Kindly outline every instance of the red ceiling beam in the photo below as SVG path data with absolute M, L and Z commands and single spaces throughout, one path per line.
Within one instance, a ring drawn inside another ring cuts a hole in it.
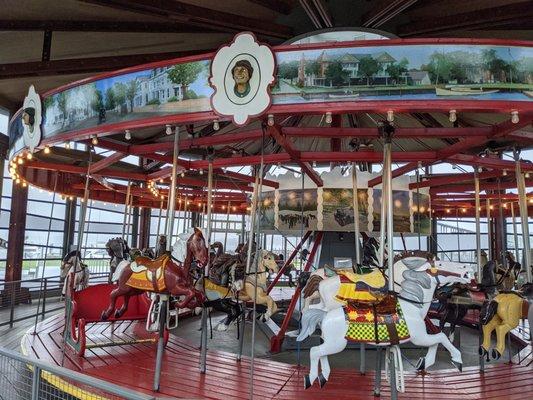
M 86 175 L 87 171 L 86 167 L 75 166 L 67 164 L 45 162 L 34 160 L 30 162 L 29 161 L 26 167 L 31 169 L 48 170 Z M 100 174 L 110 178 L 129 179 L 143 181 L 147 181 L 147 175 L 139 173 L 126 171 L 121 171 L 109 168 L 100 169 Z
M 98 172 L 107 167 L 110 166 L 115 163 L 128 156 L 126 154 L 118 152 L 116 152 L 108 156 L 106 156 L 100 160 L 92 164 L 91 165 L 89 169 L 90 173 L 94 173 Z
M 470 184 L 448 185 L 443 187 L 435 187 L 430 189 L 430 194 L 433 195 L 439 193 L 459 193 L 467 191 L 474 191 L 474 184 L 473 182 Z M 492 183 L 480 182 L 480 191 L 489 190 L 495 190 L 516 188 L 516 182 L 508 182 Z M 526 187 L 533 187 L 533 179 L 526 179 L 525 182 Z
M 321 162 L 341 162 L 354 161 L 383 162 L 383 153 L 375 151 L 359 151 L 357 152 L 325 152 L 300 152 L 300 156 L 302 161 L 310 162 L 314 161 Z M 434 151 L 420 151 L 416 152 L 391 152 L 392 161 L 397 162 L 407 162 L 415 160 L 431 162 L 435 160 L 436 154 Z
M 405 165 L 395 169 L 391 171 L 392 179 L 403 175 L 415 170 L 419 167 L 419 161 L 410 162 Z M 368 181 L 368 187 L 373 187 L 382 183 L 382 175 L 372 179 Z M 422 167 L 426 166 L 432 162 L 422 163 Z
M 448 176 L 426 179 L 419 182 L 414 182 L 409 184 L 409 189 L 414 189 L 419 188 L 440 186 L 452 184 L 459 182 L 470 181 L 474 179 L 474 173 L 460 173 L 456 174 L 452 174 Z M 480 180 L 498 177 L 502 176 L 501 171 L 493 171 L 489 172 L 485 172 L 479 173 L 479 178 Z
M 503 160 L 496 158 L 482 157 L 465 154 L 456 154 L 456 155 L 448 157 L 446 161 L 458 164 L 461 164 L 473 166 L 479 166 L 492 169 L 506 170 L 510 171 L 514 171 L 516 165 L 515 161 Z M 520 164 L 523 171 L 527 171 L 529 172 L 533 171 L 533 164 L 522 161 Z
M 323 186 L 322 180 L 317 172 L 306 162 L 301 160 L 301 151 L 295 150 L 291 142 L 283 135 L 278 126 L 273 126 L 268 129 L 271 136 L 275 139 L 278 144 L 282 146 L 289 155 L 292 161 L 297 162 L 300 167 L 305 174 L 319 187 Z

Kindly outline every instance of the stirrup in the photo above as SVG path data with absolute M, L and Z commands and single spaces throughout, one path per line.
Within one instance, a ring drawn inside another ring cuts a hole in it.
M 160 312 L 160 308 L 161 302 L 157 296 L 152 296 L 150 307 L 148 313 L 145 327 L 147 332 L 159 332 Z
M 170 301 L 167 301 L 166 306 L 167 304 L 167 311 L 166 330 L 170 330 L 174 329 L 178 327 L 178 318 L 179 310 L 175 307 L 171 309 L 170 305 Z M 173 323 L 170 322 L 173 320 Z

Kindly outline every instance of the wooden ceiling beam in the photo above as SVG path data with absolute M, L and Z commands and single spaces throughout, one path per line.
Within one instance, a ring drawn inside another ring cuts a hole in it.
M 370 28 L 377 28 L 398 15 L 411 6 L 415 4 L 418 0 L 383 0 L 373 9 L 365 14 L 362 19 L 362 26 Z
M 531 7 L 531 1 L 523 1 L 519 3 L 507 4 L 502 6 L 490 7 L 484 9 L 433 18 L 427 18 L 413 21 L 399 26 L 396 33 L 401 37 L 417 36 L 421 35 L 443 33 L 458 30 L 473 30 L 487 28 L 491 29 L 500 24 L 508 24 L 514 21 L 523 21 L 524 18 L 533 17 L 533 7 Z
M 0 64 L 0 79 L 11 79 L 24 77 L 43 76 L 61 75 L 87 73 L 93 73 L 114 70 L 151 62 L 159 61 L 211 52 L 213 50 L 190 50 L 186 51 L 144 54 L 98 57 L 74 59 L 53 60 L 45 62 L 31 62 Z
M 274 23 L 274 22 L 228 13 L 178 1 L 142 0 L 81 0 L 84 2 L 98 5 L 167 19 L 185 23 L 195 26 L 202 27 L 206 27 L 227 32 L 238 32 L 247 30 L 268 36 L 280 39 L 286 39 L 293 36 L 293 29 L 288 26 Z
M 216 31 L 207 27 L 200 27 L 186 24 L 179 22 L 154 22 L 132 21 L 113 21 L 89 20 L 0 20 L 0 31 L 53 31 L 76 32 L 122 32 L 145 33 L 199 33 L 206 32 L 208 33 Z

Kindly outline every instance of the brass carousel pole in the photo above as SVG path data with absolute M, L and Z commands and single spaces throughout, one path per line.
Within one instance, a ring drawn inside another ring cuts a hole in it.
M 516 262 L 520 262 L 518 244 L 518 237 L 517 233 L 516 220 L 514 208 L 514 203 L 512 200 L 510 203 L 511 216 L 512 218 L 513 234 L 514 244 L 515 260 Z
M 514 154 L 516 165 L 515 169 L 518 193 L 518 201 L 521 221 L 523 245 L 523 264 L 522 271 L 525 268 L 527 282 L 529 283 L 533 282 L 531 263 L 531 248 L 529 234 L 527 201 L 525 187 L 525 177 L 521 170 L 520 159 L 520 151 L 515 148 Z M 518 258 L 516 262 L 520 262 Z
M 121 237 L 125 240 L 126 227 L 129 213 L 129 200 L 131 189 L 131 181 L 128 181 L 127 191 L 126 192 L 125 207 L 123 219 L 122 233 Z
M 479 284 L 481 281 L 482 275 L 481 254 L 481 244 L 480 221 L 480 187 L 479 183 L 478 170 L 475 166 L 474 177 L 474 181 L 475 203 L 475 216 L 476 238 L 476 248 L 477 270 L 477 280 Z

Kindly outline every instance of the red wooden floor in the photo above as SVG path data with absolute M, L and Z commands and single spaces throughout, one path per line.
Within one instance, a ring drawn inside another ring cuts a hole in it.
M 64 362 L 65 367 L 118 384 L 166 398 L 249 399 L 249 385 L 250 363 L 246 357 L 239 364 L 234 354 L 218 351 L 208 351 L 207 364 L 207 374 L 201 375 L 198 368 L 199 353 L 197 348 L 181 338 L 171 336 L 165 355 L 159 395 L 151 392 L 156 347 L 152 344 L 141 344 L 94 349 L 88 349 L 84 359 L 67 352 Z M 400 394 L 399 399 L 521 399 L 533 399 L 533 363 L 529 360 L 520 365 L 510 365 L 500 364 L 487 367 L 485 374 L 480 374 L 477 368 L 469 368 L 460 373 L 455 370 L 433 371 L 424 377 L 407 373 L 406 380 L 407 393 Z M 325 388 L 321 389 L 316 385 L 308 390 L 303 390 L 303 379 L 306 369 L 287 364 L 256 358 L 254 377 L 254 399 L 372 399 L 373 372 L 361 377 L 355 370 L 334 370 Z M 61 334 L 63 326 L 63 315 L 56 315 L 39 324 L 36 335 L 27 334 L 21 342 L 24 353 L 59 365 L 61 361 Z M 114 326 L 99 324 L 89 329 L 88 338 L 102 340 L 134 338 L 136 329 L 141 328 L 134 324 L 122 323 Z M 388 384 L 384 383 L 382 398 L 389 398 Z

